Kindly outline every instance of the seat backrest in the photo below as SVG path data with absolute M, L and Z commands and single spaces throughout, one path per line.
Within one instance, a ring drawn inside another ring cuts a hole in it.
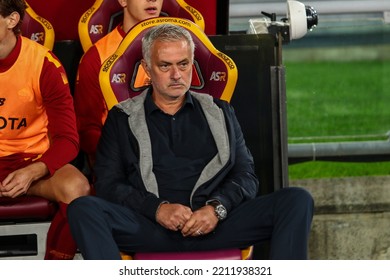
M 207 93 L 223 100 L 230 101 L 237 82 L 238 76 L 237 68 L 233 60 L 225 54 L 216 49 L 207 36 L 198 26 L 191 21 L 179 18 L 169 17 L 160 17 L 142 21 L 131 29 L 125 37 L 115 53 L 104 62 L 101 68 L 99 78 L 102 91 L 106 102 L 109 109 L 119 102 L 137 95 L 148 85 L 148 79 L 141 76 L 146 75 L 141 65 L 142 53 L 142 39 L 147 30 L 154 26 L 163 23 L 174 23 L 187 29 L 192 36 L 196 46 L 195 51 L 195 57 L 191 90 L 202 93 Z
M 80 41 L 85 53 L 91 46 L 108 33 L 122 21 L 123 9 L 117 0 L 96 0 L 94 4 L 82 15 L 79 21 L 78 29 Z M 163 0 L 162 14 L 169 16 L 183 18 L 191 20 L 197 24 L 204 30 L 205 26 L 204 19 L 199 11 L 198 11 L 193 7 L 189 5 L 183 0 Z
M 27 8 L 22 22 L 21 33 L 22 35 L 31 39 L 43 45 L 51 50 L 53 50 L 55 39 L 55 34 L 54 29 L 52 25 L 49 21 L 35 13 L 35 12 L 26 2 Z

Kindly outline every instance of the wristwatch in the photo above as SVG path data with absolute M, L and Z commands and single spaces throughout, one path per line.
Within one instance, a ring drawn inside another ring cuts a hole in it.
M 210 205 L 214 207 L 214 211 L 216 216 L 217 216 L 218 220 L 222 221 L 223 220 L 227 217 L 227 211 L 226 209 L 220 201 L 216 200 L 210 200 L 206 202 L 206 205 Z

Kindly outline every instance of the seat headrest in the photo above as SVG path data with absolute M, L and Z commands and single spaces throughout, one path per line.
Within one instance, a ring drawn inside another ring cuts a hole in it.
M 151 27 L 164 23 L 172 23 L 186 28 L 192 36 L 196 46 L 192 85 L 191 90 L 212 95 L 223 100 L 230 101 L 237 82 L 238 74 L 237 68 L 233 60 L 228 56 L 215 48 L 205 33 L 195 24 L 191 21 L 182 18 L 166 17 L 160 17 L 142 21 L 131 29 L 121 43 L 116 52 L 103 63 L 99 76 L 101 88 L 109 109 L 124 99 L 138 95 L 146 86 L 144 82 L 144 78 L 138 76 L 143 72 L 141 67 L 142 51 L 142 39 L 144 35 Z
M 43 45 L 51 50 L 53 50 L 55 39 L 55 34 L 54 29 L 52 25 L 49 21 L 35 13 L 35 11 L 26 3 L 27 7 L 22 23 L 21 30 L 21 34 L 26 37 L 31 39 Z
M 91 46 L 108 33 L 122 21 L 123 7 L 119 4 L 118 0 L 96 0 L 92 6 L 80 18 L 78 26 L 79 36 L 84 52 L 88 50 Z M 162 15 L 183 18 L 191 20 L 198 25 L 204 30 L 205 26 L 205 22 L 200 12 L 188 4 L 183 0 L 163 0 Z

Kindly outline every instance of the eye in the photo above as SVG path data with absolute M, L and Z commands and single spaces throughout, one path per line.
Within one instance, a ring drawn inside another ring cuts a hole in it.
M 170 69 L 170 65 L 166 64 L 163 64 L 159 65 L 160 70 L 164 72 L 168 71 Z
M 182 70 L 184 70 L 188 68 L 189 66 L 189 62 L 187 61 L 185 62 L 183 62 L 179 64 L 179 68 Z

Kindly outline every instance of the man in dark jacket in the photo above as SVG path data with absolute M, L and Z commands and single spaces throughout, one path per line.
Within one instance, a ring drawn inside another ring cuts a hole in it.
M 90 196 L 77 199 L 69 206 L 68 215 L 72 231 L 84 259 L 120 259 L 120 252 L 175 251 L 207 250 L 247 246 L 271 239 L 271 259 L 307 259 L 307 244 L 313 212 L 313 201 L 309 193 L 300 188 L 286 188 L 266 196 L 257 196 L 258 180 L 254 172 L 253 159 L 245 143 L 244 138 L 233 109 L 227 102 L 214 99 L 210 96 L 189 91 L 194 57 L 194 44 L 189 33 L 177 25 L 166 24 L 153 27 L 143 38 L 143 66 L 152 81 L 152 86 L 140 95 L 119 104 L 110 111 L 104 127 L 98 149 L 95 170 L 97 176 L 96 187 L 97 198 Z

